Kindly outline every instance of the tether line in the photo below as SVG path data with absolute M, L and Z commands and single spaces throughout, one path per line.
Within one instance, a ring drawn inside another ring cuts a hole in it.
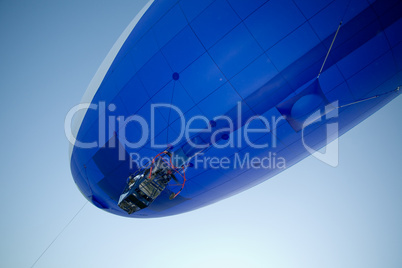
M 79 210 L 72 218 L 64 227 L 53 240 L 41 254 L 32 265 L 31 268 L 35 266 L 36 264 L 47 251 L 58 238 L 67 228 L 78 215 L 84 208 L 88 202 L 85 202 L 85 203 Z

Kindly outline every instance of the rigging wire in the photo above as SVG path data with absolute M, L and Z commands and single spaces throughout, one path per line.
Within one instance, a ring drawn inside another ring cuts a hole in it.
M 399 86 L 395 89 L 394 90 L 383 93 L 370 97 L 364 98 L 365 99 L 360 99 L 351 103 L 346 104 L 336 107 L 335 108 L 335 109 L 339 109 L 342 108 L 356 104 L 370 100 L 378 98 L 383 96 L 386 95 L 390 94 L 394 92 L 400 92 L 398 91 L 402 88 L 402 84 L 401 86 Z
M 318 79 L 322 73 L 327 60 L 329 56 L 334 44 L 339 32 L 341 27 L 343 23 L 343 21 L 346 15 L 352 0 L 349 0 L 348 4 L 347 5 L 338 27 L 331 44 L 329 48 L 323 63 L 319 72 L 317 78 Z
M 342 21 L 341 21 L 336 32 L 329 49 L 327 53 L 325 58 L 318 75 L 317 78 L 319 78 L 322 72 L 326 62 L 332 49 L 334 43 L 338 35 L 340 29 L 342 25 Z
M 68 227 L 79 214 L 84 208 L 87 205 L 88 201 L 85 202 L 85 203 L 71 219 L 58 234 L 53 240 L 46 248 L 41 254 L 35 261 L 32 265 L 31 268 L 33 268 L 36 264 L 47 251 L 54 243 L 59 237 Z
M 169 112 L 168 118 L 167 131 L 167 137 L 166 144 L 168 144 L 169 140 L 169 134 L 170 120 L 172 107 L 170 107 Z M 174 94 L 175 89 L 176 81 L 173 81 L 173 86 L 171 98 L 170 106 L 172 106 Z
M 182 184 L 178 184 L 178 186 L 181 186 L 181 189 L 176 193 L 174 195 L 172 199 L 177 197 L 181 192 L 183 190 L 187 180 L 186 181 L 185 166 L 179 167 L 177 167 L 173 165 L 171 156 L 168 151 L 163 151 L 154 157 L 152 161 L 150 170 L 148 178 L 150 180 L 152 180 L 152 175 L 153 165 L 158 157 L 164 162 L 178 174 L 183 178 L 183 182 Z M 163 155 L 167 155 L 169 158 L 169 162 L 168 162 L 161 156 Z M 180 172 L 181 170 L 183 173 L 182 175 Z

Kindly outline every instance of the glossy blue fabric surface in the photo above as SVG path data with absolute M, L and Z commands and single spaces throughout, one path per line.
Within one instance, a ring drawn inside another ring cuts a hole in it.
M 254 115 L 278 118 L 298 114 L 304 117 L 302 105 L 322 105 L 316 101 L 319 95 L 325 104 L 336 101 L 341 105 L 389 91 L 402 84 L 402 2 L 391 0 L 372 1 L 362 0 L 268 0 L 213 0 L 204 1 L 186 0 L 156 0 L 136 26 L 119 52 L 93 99 L 93 103 L 105 102 L 117 106 L 115 111 L 106 110 L 106 116 L 139 115 L 150 121 L 150 106 L 155 103 L 173 103 L 185 113 L 186 120 L 196 115 L 203 115 L 211 120 L 216 116 L 224 114 L 236 120 L 237 102 L 242 102 L 244 120 Z M 282 170 L 275 169 L 200 169 L 188 169 L 187 175 L 188 181 L 184 190 L 177 199 L 170 201 L 164 192 L 150 207 L 129 216 L 136 217 L 160 217 L 186 212 L 218 201 L 245 190 L 274 176 Z M 97 206 L 109 212 L 124 216 L 128 215 L 117 206 L 118 196 L 123 189 L 129 174 L 133 172 L 125 161 L 117 161 L 117 149 L 104 148 L 82 149 L 75 146 L 71 158 L 71 169 L 75 182 L 85 196 Z M 234 158 L 238 155 L 263 156 L 270 152 L 287 159 L 287 168 L 309 155 L 301 143 L 301 133 L 291 120 L 281 120 L 275 130 L 278 143 L 275 148 L 256 149 L 249 147 L 219 149 L 211 147 L 205 155 Z M 390 94 L 380 98 L 339 109 L 339 130 L 342 135 L 393 99 L 398 94 Z M 157 126 L 155 130 L 155 142 L 166 142 L 167 137 L 173 140 L 179 135 L 180 119 L 176 114 L 165 113 L 161 110 L 156 113 Z M 98 112 L 88 110 L 77 136 L 78 141 L 90 142 L 98 139 Z M 309 146 L 316 149 L 326 145 L 327 128 L 325 120 L 305 129 L 304 137 Z M 151 158 L 158 153 L 148 140 L 144 147 L 137 149 L 125 148 L 127 159 L 133 151 Z M 134 123 L 127 125 L 126 134 L 128 140 L 137 142 L 142 134 Z M 343 23 L 320 77 L 316 79 L 339 24 L 343 18 Z M 249 138 L 254 142 L 272 141 L 272 128 L 270 133 L 253 133 Z M 316 91 L 308 91 L 306 85 L 310 83 L 317 84 Z M 244 127 L 240 125 L 231 135 L 237 137 Z M 193 127 L 206 128 L 202 122 L 195 122 Z M 295 100 L 290 107 L 284 105 L 290 100 Z M 254 128 L 260 128 L 261 122 L 256 121 Z M 313 94 L 313 98 L 303 98 L 309 94 Z M 112 133 L 104 142 L 114 137 Z M 174 79 L 173 73 L 180 75 Z M 302 99 L 294 108 L 295 103 Z

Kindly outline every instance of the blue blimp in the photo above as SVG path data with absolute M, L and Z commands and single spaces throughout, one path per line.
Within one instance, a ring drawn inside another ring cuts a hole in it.
M 148 2 L 127 28 L 111 50 L 88 87 L 81 103 L 70 110 L 65 120 L 70 142 L 70 165 L 74 181 L 86 199 L 102 210 L 122 216 L 138 218 L 152 218 L 180 214 L 211 204 L 241 192 L 269 179 L 310 155 L 332 166 L 337 166 L 337 139 L 399 95 L 402 82 L 402 2 L 397 0 L 204 0 L 157 0 Z

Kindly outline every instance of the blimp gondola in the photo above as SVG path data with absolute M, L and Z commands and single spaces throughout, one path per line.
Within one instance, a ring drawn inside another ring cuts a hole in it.
M 168 0 L 150 0 L 132 21 L 111 50 L 92 80 L 81 102 L 68 113 L 66 121 L 70 143 L 70 166 L 75 183 L 86 199 L 100 209 L 121 216 L 137 218 L 151 218 L 175 215 L 206 206 L 246 190 L 267 180 L 312 154 L 329 165 L 337 166 L 336 142 L 339 137 L 380 109 L 399 95 L 402 82 L 402 1 L 398 0 Z

